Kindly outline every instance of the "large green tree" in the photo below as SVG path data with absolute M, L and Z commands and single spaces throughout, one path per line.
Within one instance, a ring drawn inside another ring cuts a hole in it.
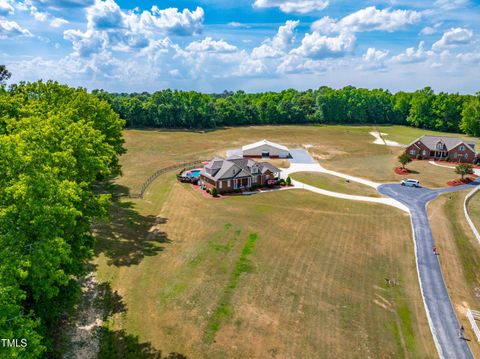
M 53 82 L 20 83 L 0 93 L 0 222 L 0 244 L 2 259 L 0 267 L 0 279 L 9 278 L 0 282 L 0 301 L 10 302 L 8 307 L 0 306 L 0 338 L 9 338 L 28 329 L 28 357 L 35 358 L 37 353 L 51 350 L 52 345 L 48 335 L 56 328 L 60 316 L 73 301 L 78 293 L 77 278 L 84 274 L 86 262 L 91 258 L 94 241 L 90 231 L 91 220 L 95 217 L 106 217 L 108 213 L 109 195 L 96 193 L 91 189 L 98 181 L 119 172 L 118 156 L 124 152 L 122 134 L 123 121 L 112 110 L 109 104 L 81 89 L 73 89 Z M 9 351 L 12 356 L 24 352 L 24 347 Z
M 470 135 L 475 136 L 480 136 L 480 92 L 478 95 L 467 102 L 465 102 L 462 113 L 462 119 L 460 125 L 461 130 Z

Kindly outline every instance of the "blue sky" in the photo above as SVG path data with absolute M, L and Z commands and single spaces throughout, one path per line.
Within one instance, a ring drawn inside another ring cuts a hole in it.
M 99 88 L 118 92 L 151 91 L 167 88 L 213 92 L 242 89 L 251 92 L 278 90 L 289 88 L 305 89 L 332 86 L 383 87 L 392 91 L 417 89 L 429 85 L 437 91 L 472 93 L 479 91 L 480 49 L 480 0 L 379 0 L 375 1 L 333 0 L 215 0 L 181 1 L 151 0 L 137 1 L 115 0 L 0 0 L 0 63 L 6 64 L 13 74 L 11 82 L 26 80 L 51 79 L 90 89 Z

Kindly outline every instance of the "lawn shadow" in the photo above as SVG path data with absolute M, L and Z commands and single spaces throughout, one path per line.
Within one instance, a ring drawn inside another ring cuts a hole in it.
M 100 351 L 98 355 L 98 359 L 187 359 L 186 355 L 174 352 L 165 355 L 154 347 L 148 342 L 140 342 L 138 337 L 133 335 L 128 334 L 123 330 L 118 330 L 116 331 L 105 328 L 101 328 L 100 332 L 101 344 Z
M 141 214 L 137 211 L 133 202 L 112 195 L 112 200 L 110 208 L 111 217 L 109 221 L 97 221 L 93 226 L 93 230 L 96 238 L 95 255 L 104 254 L 107 258 L 107 265 L 124 266 L 138 265 L 145 256 L 153 256 L 164 250 L 164 244 L 172 242 L 168 238 L 166 233 L 160 230 L 159 227 L 166 223 L 168 219 L 150 215 L 146 216 Z M 121 186 L 113 185 L 113 193 L 125 192 L 124 190 L 116 188 Z
M 140 342 L 138 337 L 127 333 L 125 330 L 115 330 L 111 329 L 106 326 L 102 326 L 97 329 L 96 333 L 99 339 L 99 348 L 97 358 L 102 359 L 186 359 L 186 356 L 178 353 L 172 353 L 165 355 L 148 342 Z M 107 323 L 109 318 L 116 314 L 126 313 L 127 309 L 122 297 L 118 292 L 112 290 L 109 282 L 99 283 L 97 289 L 98 295 L 96 298 L 96 305 L 100 305 L 103 315 L 102 321 Z

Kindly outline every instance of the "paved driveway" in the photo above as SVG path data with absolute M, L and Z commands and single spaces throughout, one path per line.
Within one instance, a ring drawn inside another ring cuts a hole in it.
M 424 188 L 415 188 L 405 187 L 398 184 L 386 184 L 379 187 L 378 191 L 397 200 L 405 205 L 410 209 L 413 228 L 415 236 L 415 248 L 418 274 L 420 279 L 420 285 L 424 299 L 428 318 L 438 352 L 441 358 L 474 358 L 466 342 L 458 338 L 459 323 L 454 312 L 443 278 L 438 258 L 432 251 L 434 243 L 425 204 L 437 197 L 439 193 L 453 192 L 470 188 L 479 183 L 474 184 L 435 190 Z
M 317 162 L 312 158 L 308 152 L 308 151 L 301 149 L 292 149 L 289 151 L 291 158 L 289 158 L 289 161 L 294 164 L 317 164 Z

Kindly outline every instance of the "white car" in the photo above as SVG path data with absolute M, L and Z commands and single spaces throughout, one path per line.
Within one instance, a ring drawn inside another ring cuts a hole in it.
M 412 179 L 405 179 L 407 180 L 402 180 L 401 183 L 402 186 L 413 187 L 420 187 L 420 182 L 418 180 Z

